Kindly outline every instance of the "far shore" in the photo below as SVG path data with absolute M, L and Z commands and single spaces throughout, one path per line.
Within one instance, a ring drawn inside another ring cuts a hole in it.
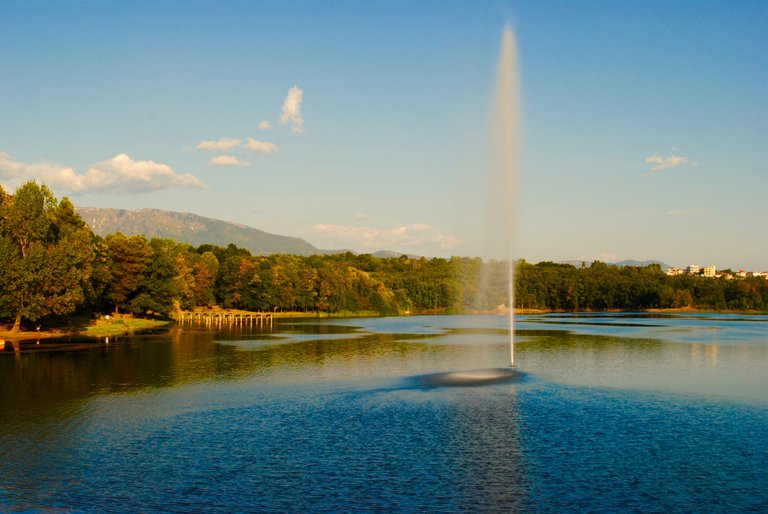
M 98 319 L 77 325 L 66 321 L 55 326 L 32 330 L 10 331 L 7 325 L 0 325 L 0 341 L 23 341 L 75 337 L 92 337 L 96 338 L 126 335 L 160 328 L 173 324 L 175 320 L 168 320 L 137 318 L 127 315 L 121 315 L 115 318 L 111 316 L 103 316 Z M 613 309 L 598 311 L 574 311 L 520 308 L 514 310 L 515 315 L 554 314 L 552 313 L 589 314 L 599 313 L 638 312 L 651 314 L 664 313 L 704 313 L 757 315 L 766 313 L 762 311 L 712 310 L 684 307 L 682 308 L 657 308 L 634 311 L 625 311 L 618 309 Z M 378 316 L 370 312 L 348 312 L 335 314 L 306 312 L 271 312 L 275 319 L 303 317 L 365 317 Z M 509 315 L 509 309 L 499 308 L 490 311 L 479 311 L 451 314 L 478 314 Z M 426 314 L 447 314 L 438 312 L 428 313 L 407 313 L 403 316 Z

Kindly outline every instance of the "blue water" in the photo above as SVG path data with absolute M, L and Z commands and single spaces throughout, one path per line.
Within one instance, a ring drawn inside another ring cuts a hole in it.
M 420 317 L 288 322 L 260 332 L 238 329 L 209 332 L 186 326 L 163 334 L 128 339 L 82 352 L 0 354 L 0 510 L 112 512 L 768 512 L 768 318 L 603 316 L 566 316 L 536 316 L 520 319 L 517 362 L 523 378 L 514 382 L 466 387 L 423 388 L 415 378 L 434 372 L 499 367 L 508 354 L 502 317 Z M 717 341 L 694 336 L 717 331 Z

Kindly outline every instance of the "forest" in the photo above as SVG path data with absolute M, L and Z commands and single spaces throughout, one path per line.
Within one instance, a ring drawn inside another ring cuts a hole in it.
M 144 316 L 171 317 L 179 310 L 211 305 L 256 311 L 294 311 L 310 313 L 365 313 L 385 315 L 412 313 L 456 313 L 491 311 L 506 306 L 509 278 L 507 263 L 463 257 L 441 258 L 380 258 L 350 253 L 303 256 L 282 254 L 256 255 L 236 246 L 193 246 L 171 240 L 112 234 L 102 238 L 94 235 L 66 197 L 59 202 L 46 186 L 28 181 L 11 194 L 0 188 L 0 319 L 18 329 L 22 323 L 80 312 L 100 313 L 121 312 Z M 532 264 L 521 259 L 515 262 L 515 307 L 525 309 L 578 311 L 597 310 L 637 310 L 661 308 L 693 308 L 717 310 L 768 311 L 768 280 L 758 277 L 732 279 L 691 276 L 667 276 L 657 264 L 644 267 L 619 267 L 599 262 L 577 266 L 547 262 Z

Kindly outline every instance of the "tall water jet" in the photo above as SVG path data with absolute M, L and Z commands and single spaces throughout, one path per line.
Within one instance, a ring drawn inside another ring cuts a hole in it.
M 506 246 L 508 269 L 508 293 L 510 344 L 510 362 L 514 367 L 514 270 L 513 251 L 514 209 L 517 178 L 519 171 L 520 139 L 520 122 L 519 83 L 517 71 L 517 50 L 511 26 L 506 25 L 503 32 L 501 49 L 498 65 L 495 100 L 493 108 L 492 140 L 493 146 L 493 162 L 498 191 L 503 195 L 501 199 L 503 222 L 503 237 L 506 241 Z
M 491 164 L 488 170 L 491 179 L 490 192 L 480 200 L 487 203 L 491 238 L 485 241 L 487 252 L 495 258 L 500 254 L 505 258 L 507 269 L 507 300 L 509 309 L 510 357 L 511 367 L 488 369 L 451 371 L 411 377 L 408 382 L 424 388 L 459 387 L 469 387 L 516 382 L 525 376 L 515 368 L 514 331 L 514 266 L 513 255 L 514 211 L 517 177 L 519 172 L 520 138 L 520 113 L 516 47 L 512 29 L 508 25 L 504 28 L 498 66 L 495 97 L 492 108 L 492 123 L 490 128 Z M 496 287 L 498 277 L 489 265 L 479 276 L 477 287 L 479 291 L 488 288 L 488 295 L 478 301 L 478 308 L 489 308 L 488 301 L 500 300 L 501 294 Z M 480 206 L 475 202 L 475 208 Z

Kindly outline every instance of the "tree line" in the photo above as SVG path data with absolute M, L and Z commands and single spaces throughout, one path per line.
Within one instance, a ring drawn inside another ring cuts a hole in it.
M 588 265 L 577 266 L 547 262 L 529 264 L 522 260 L 516 263 L 515 302 L 517 307 L 526 308 L 574 311 L 619 309 L 623 310 L 665 308 L 694 308 L 712 310 L 768 310 L 768 280 L 760 277 L 752 277 L 728 279 L 723 277 L 714 278 L 695 275 L 667 276 L 658 264 L 641 267 L 619 267 L 596 261 Z
M 232 244 L 226 247 L 212 245 L 192 246 L 172 240 L 117 233 L 102 238 L 93 234 L 66 197 L 58 202 L 47 186 L 28 181 L 10 195 L 0 187 L 0 319 L 11 321 L 18 330 L 23 319 L 34 322 L 48 315 L 68 315 L 76 311 L 125 312 L 139 315 L 172 316 L 175 310 L 214 305 L 245 310 L 391 314 L 437 312 L 448 313 L 492 310 L 506 304 L 509 279 L 507 263 L 470 258 L 380 258 L 350 253 L 304 256 L 282 254 L 255 255 Z M 768 310 L 768 280 L 757 278 L 728 280 L 689 276 L 667 277 L 658 265 L 622 268 L 598 262 L 583 267 L 547 262 L 532 265 L 522 260 L 515 262 L 515 304 L 517 308 L 567 310 L 639 309 L 693 307 L 713 309 Z

